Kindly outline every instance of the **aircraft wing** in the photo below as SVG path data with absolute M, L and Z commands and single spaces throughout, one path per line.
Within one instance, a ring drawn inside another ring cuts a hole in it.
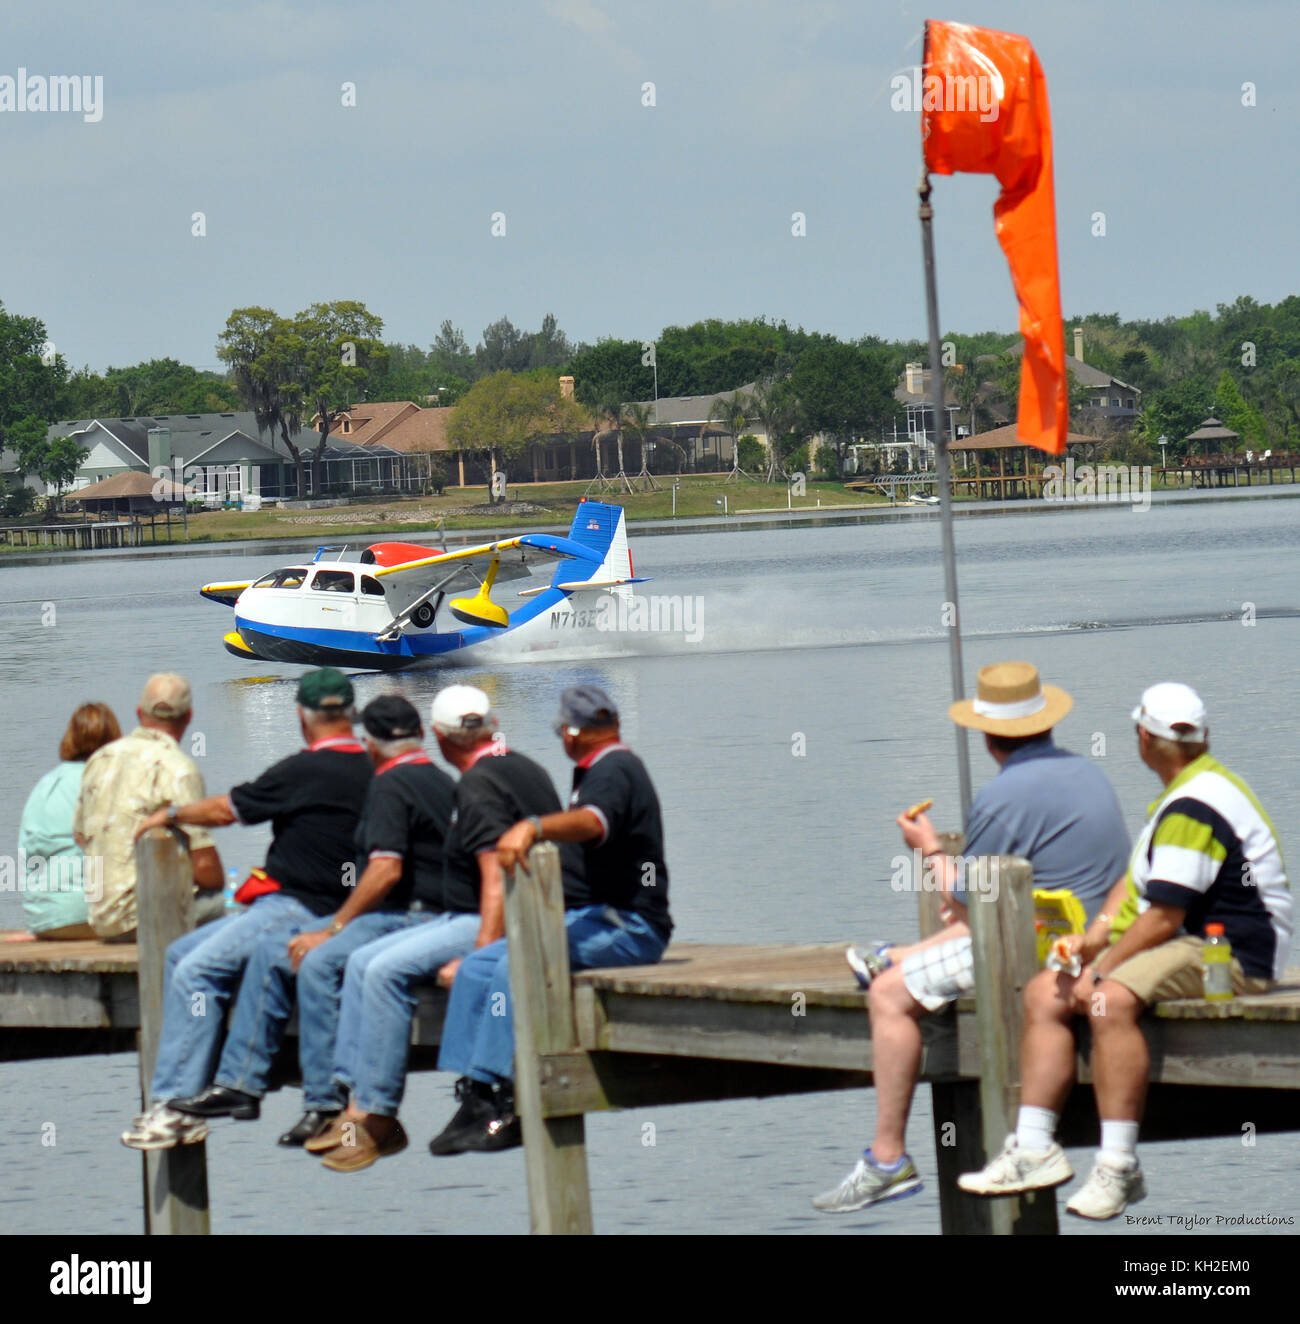
M 461 568 L 464 573 L 458 573 L 443 585 L 449 589 L 478 584 L 491 561 L 499 557 L 498 582 L 523 578 L 530 574 L 532 566 L 544 560 L 575 558 L 597 567 L 601 559 L 589 548 L 558 535 L 528 534 L 494 542 L 437 554 L 385 567 L 377 566 L 369 572 L 386 583 L 414 589 L 429 586 Z
M 201 595 L 210 600 L 233 607 L 241 593 L 250 586 L 252 580 L 239 583 L 216 583 L 205 585 L 200 589 Z

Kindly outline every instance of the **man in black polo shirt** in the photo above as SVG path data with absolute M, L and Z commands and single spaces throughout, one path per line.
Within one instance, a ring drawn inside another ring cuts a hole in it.
M 352 1104 L 324 1133 L 306 1142 L 309 1151 L 324 1152 L 323 1163 L 336 1171 L 355 1171 L 405 1146 L 404 1134 L 396 1116 L 402 1099 L 411 1026 L 419 986 L 434 979 L 449 984 L 461 958 L 477 944 L 483 947 L 500 937 L 504 923 L 502 883 L 494 845 L 502 830 L 522 814 L 555 810 L 560 803 L 546 772 L 523 755 L 510 750 L 498 734 L 489 699 L 480 689 L 459 685 L 440 690 L 432 707 L 432 723 L 443 757 L 460 772 L 444 852 L 444 914 L 415 932 L 392 936 L 361 949 L 348 963 L 335 1064 L 335 1080 L 352 1091 Z M 580 855 L 574 850 L 569 862 L 580 870 Z
M 497 855 L 501 871 L 525 863 L 528 851 L 540 840 L 582 844 L 582 876 L 565 871 L 563 881 L 571 969 L 647 964 L 659 961 L 671 934 L 662 822 L 658 797 L 643 763 L 620 739 L 618 710 L 602 689 L 578 685 L 563 692 L 556 729 L 575 768 L 569 811 L 524 817 L 499 837 Z M 510 1148 L 523 1142 L 512 1094 L 514 1044 L 506 944 L 502 940 L 467 957 L 455 979 L 444 1028 L 439 1067 L 462 1073 L 456 1089 L 462 1105 L 430 1147 L 435 1155 Z
M 193 1100 L 177 1101 L 176 1108 L 203 1116 L 223 1115 L 235 1105 L 260 1099 L 265 1093 L 273 1060 L 293 1009 L 296 982 L 299 1013 L 299 1056 L 304 1092 L 304 1117 L 280 1137 L 281 1145 L 296 1146 L 321 1133 L 347 1099 L 332 1078 L 344 972 L 352 953 L 387 935 L 421 925 L 443 910 L 443 847 L 456 786 L 445 772 L 433 765 L 423 746 L 420 716 L 407 699 L 388 693 L 373 700 L 361 714 L 367 752 L 374 767 L 354 840 L 361 877 L 326 923 L 313 922 L 286 941 L 281 933 L 270 934 L 256 947 L 245 969 L 244 983 L 261 991 L 256 1015 L 240 1016 L 239 1004 L 211 1088 Z
M 262 1012 L 262 988 L 242 977 L 251 956 L 265 938 L 286 942 L 291 934 L 337 909 L 355 878 L 354 834 L 371 776 L 371 761 L 352 731 L 354 695 L 349 680 L 332 667 L 304 674 L 297 690 L 299 726 L 308 748 L 275 764 L 254 781 L 237 786 L 229 794 L 159 811 L 143 821 L 135 835 L 166 823 L 217 826 L 272 822 L 273 838 L 264 870 L 255 870 L 236 897 L 247 909 L 181 937 L 168 948 L 165 973 L 164 1019 L 150 1095 L 151 1107 L 122 1138 L 125 1145 L 154 1150 L 202 1140 L 208 1132 L 202 1116 L 257 1117 L 258 1098 L 208 1084 L 221 1035 L 225 1008 L 239 985 L 229 1039 L 238 1044 L 253 1043 Z M 196 1104 L 208 1110 L 196 1116 Z

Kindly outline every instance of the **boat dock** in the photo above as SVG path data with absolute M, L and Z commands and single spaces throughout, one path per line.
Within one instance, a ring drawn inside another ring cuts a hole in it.
M 609 1109 L 871 1087 L 872 1048 L 865 1000 L 843 961 L 844 943 L 764 946 L 674 943 L 658 965 L 569 974 L 557 851 L 550 844 L 535 849 L 532 874 L 508 880 L 507 912 L 516 1036 L 516 1101 L 522 1119 L 533 1231 L 591 1232 L 583 1114 Z M 923 1081 L 931 1084 L 943 1232 L 1055 1232 L 1055 1193 L 990 1202 L 963 1195 L 955 1175 L 979 1166 L 1011 1127 L 1017 1096 L 1020 989 L 1034 971 L 1031 875 L 1025 861 L 1003 860 L 1003 896 L 997 905 L 971 907 L 978 997 L 924 1021 Z M 189 858 L 162 829 L 141 842 L 141 946 L 92 941 L 0 943 L 0 1060 L 139 1049 L 146 1082 L 157 1050 L 165 943 L 184 929 Z M 1297 968 L 1275 992 L 1213 1004 L 1196 999 L 1162 1004 L 1144 1022 L 1153 1067 L 1142 1141 L 1300 1129 L 1300 972 Z M 159 1233 L 208 1231 L 205 1145 L 146 1154 L 146 1228 Z M 1085 1031 L 1079 1046 L 1079 1081 L 1061 1126 L 1063 1144 L 1091 1144 L 1097 1135 Z M 425 991 L 413 1031 L 413 1070 L 432 1065 L 447 995 L 431 987 Z M 933 893 L 919 896 L 922 932 L 935 927 Z

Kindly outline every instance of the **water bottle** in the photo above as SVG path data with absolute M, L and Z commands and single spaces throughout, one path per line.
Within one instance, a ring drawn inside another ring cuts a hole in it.
M 1208 1001 L 1227 1001 L 1234 997 L 1231 962 L 1232 956 L 1230 945 L 1224 934 L 1223 923 L 1210 923 L 1205 926 L 1205 938 L 1202 951 L 1204 998 Z
M 228 872 L 223 892 L 224 911 L 229 913 L 239 908 L 235 898 L 235 894 L 240 885 L 239 870 L 232 867 Z

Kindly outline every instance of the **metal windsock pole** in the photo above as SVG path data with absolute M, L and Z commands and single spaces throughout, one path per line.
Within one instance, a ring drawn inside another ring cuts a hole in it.
M 926 288 L 931 379 L 931 405 L 934 422 L 935 451 L 940 499 L 944 579 L 946 600 L 945 619 L 950 619 L 948 633 L 953 700 L 964 699 L 963 670 L 951 492 L 951 461 L 944 426 L 944 393 L 932 224 L 931 187 L 929 174 L 924 169 L 918 190 L 920 197 L 919 214 L 921 225 Z M 967 733 L 965 727 L 954 725 L 957 748 L 957 764 L 963 825 L 968 821 L 971 803 L 971 785 Z

